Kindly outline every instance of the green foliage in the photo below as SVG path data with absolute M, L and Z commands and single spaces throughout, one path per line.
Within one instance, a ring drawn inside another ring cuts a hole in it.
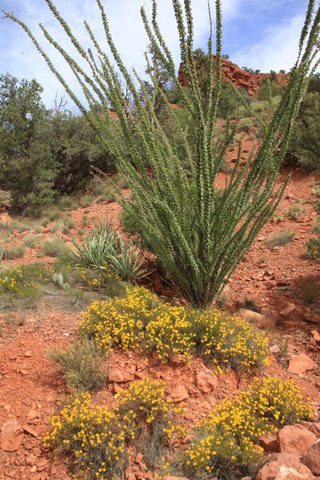
M 24 240 L 24 245 L 29 248 L 35 248 L 39 243 L 39 238 L 33 235 L 28 235 Z
M 310 1 L 299 43 L 299 57 L 291 72 L 289 83 L 269 124 L 264 127 L 261 143 L 255 157 L 243 168 L 237 161 L 229 182 L 220 189 L 216 186 L 216 177 L 224 162 L 226 149 L 232 142 L 235 132 L 228 121 L 222 135 L 216 134 L 217 116 L 222 91 L 221 68 L 222 43 L 221 2 L 216 0 L 216 58 L 212 54 L 213 37 L 209 37 L 207 54 L 198 53 L 207 73 L 204 89 L 197 74 L 197 62 L 194 57 L 193 40 L 193 18 L 190 0 L 172 2 L 180 40 L 181 57 L 188 87 L 188 95 L 176 77 L 176 66 L 158 26 L 157 3 L 153 1 L 152 17 L 150 22 L 143 7 L 141 13 L 152 51 L 160 59 L 179 95 L 181 104 L 188 114 L 190 125 L 195 126 L 191 143 L 189 129 L 185 130 L 177 112 L 166 99 L 166 92 L 151 71 L 152 97 L 135 71 L 132 77 L 123 62 L 113 41 L 107 17 L 101 0 L 97 1 L 108 45 L 113 59 L 103 52 L 90 25 L 84 22 L 93 47 L 88 51 L 81 46 L 51 0 L 45 1 L 91 72 L 91 76 L 53 39 L 42 24 L 41 28 L 46 38 L 61 54 L 76 74 L 82 88 L 88 108 L 81 103 L 26 25 L 12 14 L 7 12 L 7 17 L 20 25 L 29 36 L 46 62 L 80 110 L 99 132 L 102 143 L 117 160 L 118 170 L 124 175 L 132 193 L 131 197 L 122 196 L 122 206 L 131 216 L 144 243 L 157 257 L 163 268 L 180 289 L 182 293 L 194 306 L 206 306 L 222 289 L 249 248 L 260 229 L 273 214 L 281 198 L 284 186 L 277 187 L 278 174 L 291 134 L 291 127 L 307 84 L 308 76 L 316 61 L 320 8 Z M 157 115 L 153 100 L 154 94 L 163 96 L 166 118 L 172 118 L 179 135 L 178 143 L 166 132 Z M 118 117 L 117 127 L 110 116 L 110 105 Z M 242 157 L 240 145 L 238 156 Z
M 65 242 L 59 237 L 53 237 L 53 238 L 44 242 L 43 247 L 43 251 L 44 255 L 51 257 L 57 257 L 67 255 L 69 251 L 65 244 Z
M 306 211 L 305 208 L 298 204 L 296 204 L 292 206 L 288 209 L 287 216 L 291 219 L 296 221 L 300 221 L 304 215 Z
M 287 244 L 293 239 L 295 235 L 294 232 L 288 231 L 281 231 L 270 235 L 267 239 L 267 245 L 270 247 L 282 246 Z
M 318 238 L 313 238 L 309 240 L 306 246 L 307 252 L 307 257 L 313 260 L 319 259 L 320 257 L 320 239 Z
M 0 248 L 0 258 L 4 260 L 13 260 L 24 257 L 25 249 L 23 246 L 15 246 L 13 247 L 4 247 Z
M 43 89 L 36 81 L 18 80 L 8 74 L 0 76 L 0 187 L 11 192 L 11 206 L 14 211 L 31 213 L 44 205 L 52 203 L 61 194 L 69 194 L 84 188 L 90 179 L 90 171 L 92 166 L 106 172 L 114 171 L 115 162 L 97 140 L 97 135 L 82 117 L 73 116 L 69 111 L 62 109 L 63 104 L 57 105 L 53 111 L 46 110 L 40 98 Z
M 74 241 L 75 250 L 70 256 L 70 261 L 77 266 L 88 267 L 109 270 L 120 277 L 123 281 L 134 281 L 142 277 L 145 272 L 143 268 L 143 260 L 141 257 L 140 250 L 135 247 L 132 242 L 126 241 L 115 231 L 110 223 L 100 223 L 93 231 L 85 237 L 83 243 Z
M 320 170 L 320 140 L 319 135 L 320 113 L 320 91 L 308 93 L 303 101 L 302 101 L 299 114 L 294 126 L 294 134 L 290 143 L 287 159 L 290 163 L 295 163 L 309 170 Z
M 21 266 L 21 267 L 14 269 L 6 269 L 0 273 L 0 294 L 9 295 L 18 298 L 35 298 L 38 296 L 40 287 L 49 277 L 48 273 L 44 265 L 36 263 Z
M 102 360 L 93 342 L 85 338 L 70 346 L 65 350 L 61 349 L 48 352 L 48 357 L 56 362 L 61 368 L 68 387 L 75 390 L 86 391 L 97 391 L 102 389 L 106 382 L 106 372 L 104 369 Z

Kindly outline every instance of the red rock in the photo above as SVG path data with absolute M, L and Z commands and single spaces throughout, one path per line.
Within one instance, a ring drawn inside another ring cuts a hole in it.
M 164 475 L 163 480 L 189 480 L 189 479 L 185 477 L 175 476 L 165 476 Z
M 320 324 L 320 316 L 310 313 L 304 313 L 303 316 L 304 318 L 307 322 Z
M 307 371 L 311 370 L 315 368 L 315 364 L 311 358 L 308 355 L 304 354 L 300 354 L 292 357 L 289 361 L 289 365 L 288 370 L 290 373 L 301 374 L 305 373 Z
M 280 451 L 280 447 L 279 440 L 277 436 L 272 434 L 268 435 L 267 434 L 260 437 L 259 442 L 263 449 L 268 453 L 276 453 Z
M 279 315 L 283 316 L 287 316 L 294 311 L 296 307 L 295 306 L 294 304 L 291 304 L 289 305 L 279 313 L 281 314 Z
M 279 454 L 271 457 L 273 457 L 258 473 L 255 480 L 316 480 L 309 468 L 302 464 L 297 456 L 289 454 Z
M 24 425 L 22 428 L 25 432 L 35 437 L 39 436 L 38 435 L 37 431 L 33 428 L 27 425 Z
M 239 316 L 245 320 L 250 322 L 253 323 L 260 328 L 263 328 L 270 324 L 270 320 L 265 316 L 257 312 L 250 310 L 241 308 L 237 314 Z
M 279 433 L 279 437 L 280 449 L 281 453 L 295 454 L 300 455 L 305 455 L 316 440 L 316 436 L 311 432 L 307 429 L 301 425 L 287 425 L 281 429 Z
M 312 422 L 304 421 L 300 423 L 310 431 L 315 434 L 317 438 L 320 438 L 320 422 Z
M 111 368 L 108 372 L 108 379 L 110 382 L 121 383 L 124 381 L 124 377 L 122 372 L 121 371 L 121 370 L 115 368 Z
M 22 442 L 23 438 L 23 431 L 20 425 L 17 420 L 10 420 L 1 426 L 1 430 L 0 447 L 5 451 L 10 452 L 14 452 L 18 450 Z
M 203 371 L 198 372 L 196 376 L 196 382 L 195 382 L 198 389 L 205 393 L 208 393 L 212 391 L 216 388 L 218 384 L 218 380 L 216 375 L 212 372 L 210 373 L 206 373 L 208 372 L 201 370 Z
M 183 401 L 189 398 L 189 395 L 187 390 L 185 386 L 183 385 L 177 385 L 174 389 L 170 391 L 170 395 L 174 401 L 179 402 Z
M 317 440 L 311 447 L 308 452 L 302 459 L 302 463 L 306 465 L 312 472 L 315 476 L 320 476 L 320 440 Z
M 320 343 L 320 334 L 317 330 L 313 330 L 310 332 L 312 337 L 316 343 Z

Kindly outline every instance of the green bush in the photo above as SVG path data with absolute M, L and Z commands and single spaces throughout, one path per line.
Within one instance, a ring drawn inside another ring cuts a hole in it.
M 66 246 L 64 241 L 59 237 L 53 237 L 53 238 L 43 243 L 43 251 L 44 255 L 51 257 L 57 257 L 66 255 L 70 252 Z
M 277 232 L 273 234 L 272 234 L 268 237 L 266 242 L 269 247 L 273 247 L 286 245 L 287 244 L 294 238 L 295 234 L 294 232 L 288 231 L 280 231 L 282 232 Z
M 107 376 L 103 364 L 101 357 L 97 351 L 94 342 L 93 342 L 85 338 L 64 350 L 61 349 L 48 352 L 48 357 L 56 362 L 61 368 L 68 387 L 75 390 L 86 391 L 97 391 L 102 389 L 105 385 Z
M 15 246 L 13 247 L 9 247 L 1 248 L 0 251 L 0 255 L 1 259 L 6 260 L 13 260 L 24 257 L 25 249 L 23 246 Z
M 287 156 L 287 161 L 291 163 L 295 163 L 309 170 L 320 170 L 320 138 L 319 134 L 320 116 L 320 91 L 312 93 L 308 93 L 301 104 L 299 114 L 294 126 L 294 131 Z
M 115 168 L 115 160 L 97 140 L 97 134 L 87 123 L 83 117 L 77 116 L 57 105 L 53 111 L 47 110 L 42 103 L 40 96 L 43 89 L 36 80 L 19 80 L 8 74 L 0 76 L 0 187 L 11 193 L 11 206 L 14 211 L 32 213 L 46 205 L 51 204 L 61 195 L 74 193 L 84 188 L 91 179 L 91 168 L 94 167 L 104 172 L 112 172 Z
M 309 240 L 306 246 L 307 252 L 307 257 L 313 260 L 319 259 L 320 257 L 320 239 L 318 238 L 313 238 Z

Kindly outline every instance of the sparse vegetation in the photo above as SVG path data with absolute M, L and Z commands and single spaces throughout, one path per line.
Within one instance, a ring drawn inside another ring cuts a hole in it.
M 293 239 L 295 235 L 294 232 L 290 231 L 281 231 L 270 235 L 267 240 L 267 245 L 270 247 L 282 246 L 287 244 Z
M 303 208 L 300 204 L 296 204 L 289 208 L 287 215 L 290 219 L 297 221 L 300 221 L 304 215 L 306 211 L 304 207 Z
M 103 388 L 107 380 L 106 368 L 103 363 L 101 357 L 97 351 L 94 342 L 85 338 L 84 338 L 64 350 L 52 350 L 48 352 L 49 358 L 57 362 L 61 369 L 64 377 L 69 388 L 78 391 L 96 391 Z
M 65 242 L 59 237 L 54 237 L 49 240 L 43 243 L 43 251 L 44 255 L 51 257 L 57 257 L 65 255 L 67 255 L 69 251 L 65 244 Z
M 16 246 L 12 247 L 2 247 L 0 250 L 0 255 L 1 259 L 6 260 L 13 260 L 18 259 L 23 257 L 25 252 L 25 248 L 22 246 Z
M 309 240 L 306 246 L 307 252 L 307 258 L 309 258 L 313 260 L 319 259 L 320 257 L 320 239 L 318 238 L 313 238 Z

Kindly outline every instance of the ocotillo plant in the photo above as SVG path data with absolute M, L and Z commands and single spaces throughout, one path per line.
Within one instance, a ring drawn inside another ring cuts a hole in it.
M 97 40 L 95 33 L 88 23 L 84 23 L 93 47 L 86 51 L 79 43 L 71 29 L 50 0 L 44 0 L 81 56 L 86 68 L 77 63 L 51 36 L 44 27 L 40 25 L 45 37 L 61 54 L 79 81 L 87 102 L 87 107 L 81 103 L 26 25 L 11 13 L 5 14 L 21 26 L 29 36 L 47 63 L 81 111 L 100 131 L 101 139 L 117 157 L 118 168 L 125 176 L 132 193 L 131 199 L 122 198 L 122 204 L 148 248 L 157 256 L 164 269 L 188 300 L 196 307 L 206 307 L 225 285 L 262 227 L 274 212 L 283 193 L 284 185 L 277 187 L 278 172 L 289 141 L 293 122 L 309 77 L 318 60 L 317 42 L 319 37 L 320 9 L 310 0 L 300 38 L 298 58 L 291 71 L 289 83 L 269 125 L 265 129 L 258 150 L 250 154 L 250 162 L 244 167 L 240 166 L 241 144 L 238 153 L 238 159 L 230 176 L 226 177 L 224 186 L 218 188 L 216 180 L 228 147 L 234 138 L 236 126 L 227 121 L 223 140 L 217 132 L 217 115 L 222 83 L 221 59 L 222 35 L 221 0 L 215 0 L 215 31 L 216 53 L 213 58 L 213 24 L 209 7 L 210 33 L 208 43 L 206 92 L 200 88 L 193 51 L 194 25 L 190 0 L 171 0 L 180 40 L 181 59 L 189 86 L 187 94 L 177 79 L 175 63 L 158 25 L 157 2 L 153 0 L 152 19 L 148 19 L 145 9 L 140 10 L 152 50 L 161 61 L 179 92 L 190 127 L 194 129 L 191 137 L 176 111 L 172 109 L 156 76 L 151 76 L 153 95 L 148 95 L 145 84 L 136 71 L 131 74 L 123 62 L 112 38 L 106 13 L 101 0 L 96 0 L 111 55 L 106 54 Z M 156 114 L 153 99 L 161 94 L 170 120 L 176 134 L 169 136 Z M 124 141 L 120 145 L 115 139 L 114 128 L 121 129 Z M 116 112 L 120 120 L 115 126 L 109 115 L 110 107 Z M 126 95 L 121 87 L 120 76 L 126 84 Z M 98 108 L 100 115 L 92 115 Z M 128 103 L 128 90 L 132 97 Z

